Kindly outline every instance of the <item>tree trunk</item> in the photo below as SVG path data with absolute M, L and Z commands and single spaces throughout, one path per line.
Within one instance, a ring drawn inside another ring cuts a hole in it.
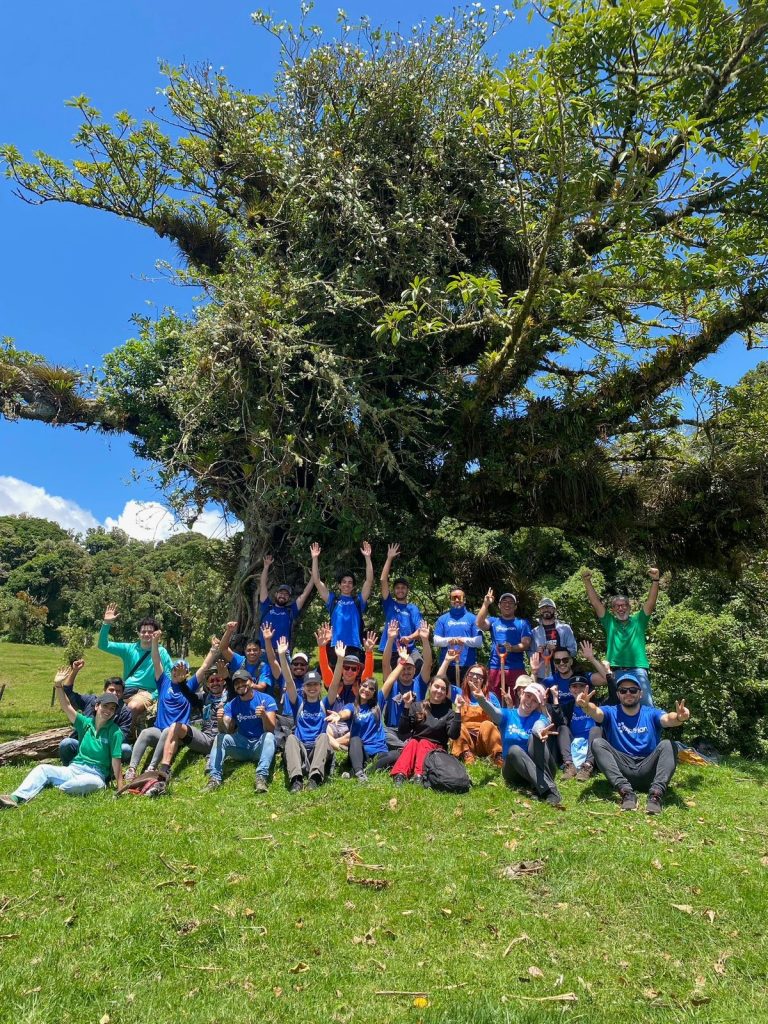
M 72 733 L 71 725 L 48 730 L 0 744 L 0 766 L 24 760 L 42 760 L 46 758 L 58 756 L 58 748 L 61 741 Z

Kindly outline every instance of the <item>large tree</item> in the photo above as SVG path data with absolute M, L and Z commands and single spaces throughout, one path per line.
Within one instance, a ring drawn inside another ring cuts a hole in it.
M 112 212 L 176 241 L 180 276 L 204 289 L 207 300 L 189 318 L 168 313 L 112 352 L 95 382 L 8 346 L 0 364 L 0 396 L 6 416 L 130 433 L 138 455 L 157 462 L 177 503 L 218 501 L 245 523 L 233 609 L 247 619 L 257 562 L 267 545 L 295 567 L 309 538 L 319 537 L 340 555 L 353 550 L 363 535 L 395 531 L 416 550 L 429 551 L 432 528 L 444 515 L 490 528 L 514 528 L 534 517 L 601 540 L 638 538 L 658 549 L 699 557 L 712 553 L 669 531 L 654 481 L 662 470 L 675 506 L 702 484 L 691 464 L 705 460 L 709 413 L 686 424 L 675 391 L 704 359 L 736 334 L 752 344 L 762 339 L 768 313 L 765 118 L 768 100 L 766 3 L 677 0 L 555 1 L 538 10 L 551 27 L 548 45 L 496 64 L 489 53 L 495 29 L 478 5 L 405 36 L 343 21 L 338 37 L 324 42 L 305 20 L 297 29 L 253 16 L 280 39 L 282 59 L 273 95 L 252 96 L 207 68 L 166 68 L 165 110 L 140 123 L 123 113 L 108 125 L 85 96 L 71 101 L 83 117 L 76 141 L 84 155 L 70 166 L 42 153 L 29 163 L 10 145 L 1 152 L 21 196 L 32 203 L 65 202 Z M 744 496 L 755 531 L 764 513 L 764 447 L 751 454 L 761 490 Z M 740 516 L 733 494 L 708 494 L 714 514 Z

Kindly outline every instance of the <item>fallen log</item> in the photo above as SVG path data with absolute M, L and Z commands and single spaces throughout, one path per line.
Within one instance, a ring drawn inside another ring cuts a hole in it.
M 65 726 L 39 732 L 4 743 L 0 745 L 0 766 L 24 760 L 40 760 L 58 756 L 58 748 L 61 740 L 72 734 L 71 726 Z

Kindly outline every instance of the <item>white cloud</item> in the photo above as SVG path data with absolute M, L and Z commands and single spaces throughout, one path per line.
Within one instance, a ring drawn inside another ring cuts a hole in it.
M 44 489 L 13 477 L 0 476 L 0 515 L 12 515 L 25 514 L 54 521 L 66 529 L 71 529 L 79 533 L 102 525 L 91 512 L 68 499 L 48 494 Z M 119 528 L 133 538 L 156 543 L 173 535 L 186 532 L 188 528 L 159 502 L 130 499 L 116 518 L 108 516 L 103 523 L 106 530 Z M 223 539 L 242 529 L 242 525 L 236 520 L 227 520 L 219 509 L 211 508 L 203 511 L 191 529 L 206 536 Z
M 0 476 L 0 515 L 18 515 L 23 513 L 56 522 L 64 528 L 83 533 L 88 529 L 101 525 L 89 510 L 84 509 L 75 502 L 59 496 L 50 495 L 42 488 L 10 476 Z

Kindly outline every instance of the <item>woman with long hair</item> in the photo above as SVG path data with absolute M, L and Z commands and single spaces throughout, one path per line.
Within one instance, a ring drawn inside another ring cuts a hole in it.
M 479 687 L 483 695 L 498 711 L 502 709 L 497 697 L 491 690 L 489 694 L 489 671 L 484 665 L 475 664 L 468 669 L 463 682 L 461 695 L 456 698 L 455 704 L 460 717 L 460 735 L 452 742 L 451 753 L 468 765 L 473 764 L 478 757 L 488 757 L 498 768 L 502 767 L 502 743 L 498 727 L 492 722 L 472 691 L 471 686 Z M 454 653 L 448 652 L 446 660 Z
M 417 700 L 412 690 L 403 696 L 403 710 L 398 727 L 399 736 L 406 741 L 404 746 L 391 770 L 395 785 L 402 786 L 409 777 L 416 784 L 424 784 L 424 762 L 428 754 L 436 750 L 447 750 L 448 740 L 457 740 L 461 726 L 461 719 L 453 709 L 449 695 L 446 680 L 437 675 L 431 682 L 424 701 Z
M 365 767 L 371 761 L 373 771 L 384 769 L 392 763 L 393 757 L 388 752 L 382 714 L 378 699 L 378 684 L 374 678 L 365 678 L 360 681 L 357 694 L 353 704 L 346 706 L 343 710 L 331 712 L 328 717 L 328 723 L 350 722 L 349 756 L 353 773 L 360 783 L 368 783 Z

